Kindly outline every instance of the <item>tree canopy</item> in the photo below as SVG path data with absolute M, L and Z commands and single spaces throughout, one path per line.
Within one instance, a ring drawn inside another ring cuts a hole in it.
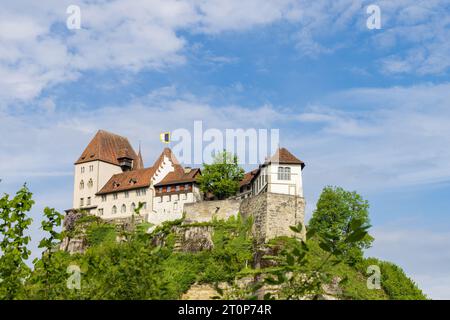
M 370 227 L 369 210 L 369 203 L 361 197 L 358 193 L 347 191 L 340 187 L 336 187 L 326 186 L 323 190 L 320 196 L 315 210 L 309 224 L 309 228 L 313 229 L 321 236 L 339 239 L 351 229 L 351 222 L 360 226 L 366 226 L 366 230 Z M 340 249 L 345 253 L 348 258 L 349 262 L 357 262 L 363 257 L 363 249 L 370 248 L 373 238 L 367 233 L 361 240 L 347 244 Z
M 244 170 L 239 165 L 237 156 L 230 153 L 225 150 L 215 155 L 212 164 L 204 164 L 204 169 L 202 170 L 202 174 L 198 181 L 199 181 L 201 191 L 205 194 L 213 194 L 218 199 L 224 199 L 237 193 L 239 189 L 239 182 L 244 178 Z

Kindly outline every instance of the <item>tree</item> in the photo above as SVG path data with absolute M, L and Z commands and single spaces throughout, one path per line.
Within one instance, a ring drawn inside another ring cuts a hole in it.
M 219 153 L 215 156 L 212 165 L 204 164 L 204 168 L 201 176 L 199 179 L 200 188 L 202 192 L 206 194 L 211 193 L 218 199 L 224 199 L 237 193 L 239 189 L 239 182 L 244 178 L 244 171 L 238 164 L 238 160 L 237 156 L 230 153 L 225 151 Z
M 52 263 L 52 258 L 54 251 L 58 250 L 58 245 L 63 238 L 63 233 L 55 230 L 61 226 L 64 216 L 58 212 L 53 208 L 46 207 L 44 210 L 44 215 L 45 219 L 41 223 L 42 230 L 49 233 L 49 237 L 41 240 L 38 247 L 45 250 L 44 251 L 41 259 L 36 258 L 34 261 L 35 266 L 35 270 L 42 268 L 44 272 L 45 298 L 48 299 L 51 285 L 50 277 L 55 269 Z
M 2 237 L 0 241 L 0 249 L 2 254 L 0 257 L 0 299 L 6 299 L 10 300 L 19 298 L 23 289 L 23 283 L 31 271 L 25 263 L 29 257 L 30 251 L 27 247 L 30 240 L 29 236 L 25 235 L 25 232 L 33 220 L 26 216 L 34 203 L 32 199 L 32 194 L 25 185 L 16 193 L 15 197 L 10 200 L 9 195 L 5 194 L 0 200 L 0 233 Z
M 342 244 L 338 249 L 346 256 L 348 263 L 355 263 L 361 260 L 363 256 L 363 249 L 369 248 L 374 239 L 368 234 L 363 232 L 370 227 L 370 222 L 368 210 L 369 206 L 368 202 L 355 192 L 350 192 L 338 187 L 331 187 L 329 186 L 324 188 L 317 203 L 317 206 L 309 223 L 309 228 L 314 230 L 319 236 L 331 239 L 341 239 L 351 230 L 361 227 L 361 233 L 355 235 L 358 241 Z

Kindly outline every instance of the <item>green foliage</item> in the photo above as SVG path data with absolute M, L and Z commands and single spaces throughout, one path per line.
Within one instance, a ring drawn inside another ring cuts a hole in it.
M 41 223 L 42 230 L 49 234 L 49 238 L 43 238 L 39 244 L 39 248 L 44 249 L 44 251 L 41 259 L 34 259 L 35 269 L 43 268 L 45 274 L 44 277 L 45 289 L 44 293 L 47 300 L 50 289 L 50 278 L 51 274 L 55 271 L 51 262 L 54 250 L 57 250 L 57 246 L 59 242 L 63 239 L 63 234 L 54 230 L 59 227 L 60 227 L 63 220 L 63 215 L 56 211 L 55 209 L 46 207 L 44 210 L 44 219 Z
M 106 223 L 95 223 L 90 225 L 87 229 L 86 234 L 87 244 L 90 246 L 95 246 L 99 245 L 103 243 L 112 243 L 116 241 L 117 235 L 116 229 L 114 225 Z
M 223 298 L 246 299 L 255 299 L 257 290 L 264 285 L 278 285 L 277 299 L 319 298 L 323 291 L 323 285 L 339 276 L 340 298 L 347 299 L 425 299 L 426 297 L 412 280 L 408 278 L 400 268 L 390 263 L 376 260 L 359 258 L 358 262 L 350 261 L 351 249 L 360 250 L 365 247 L 361 243 L 368 239 L 368 218 L 364 219 L 367 208 L 362 200 L 355 193 L 350 195 L 339 189 L 336 201 L 342 201 L 337 210 L 328 202 L 333 200 L 322 201 L 316 212 L 336 214 L 340 227 L 334 224 L 326 228 L 319 222 L 328 221 L 329 216 L 319 219 L 320 214 L 315 214 L 316 221 L 307 231 L 307 242 L 295 237 L 281 237 L 270 241 L 269 245 L 273 250 L 273 255 L 263 257 L 275 263 L 261 269 L 252 267 L 257 247 L 250 232 L 254 221 L 237 216 L 224 221 L 214 220 L 210 222 L 191 225 L 182 225 L 183 219 L 163 223 L 149 234 L 148 230 L 153 225 L 146 223 L 136 224 L 132 221 L 132 228 L 121 230 L 97 217 L 80 213 L 73 217 L 70 230 L 56 231 L 62 221 L 62 215 L 53 209 L 45 208 L 42 229 L 49 235 L 40 241 L 40 248 L 45 249 L 42 257 L 34 260 L 34 270 L 29 270 L 24 261 L 30 256 L 27 247 L 30 238 L 24 234 L 32 219 L 25 217 L 33 203 L 30 192 L 24 186 L 11 201 L 7 195 L 0 199 L 0 228 L 2 234 L 0 264 L 0 298 L 5 299 L 177 299 L 195 283 L 219 284 L 227 281 L 230 289 L 226 292 L 218 287 L 219 296 Z M 181 229 L 192 226 L 211 228 L 214 246 L 210 251 L 192 252 L 181 252 L 173 251 Z M 71 255 L 64 251 L 55 250 L 63 236 L 85 237 L 89 246 L 84 254 Z M 381 290 L 368 290 L 366 269 L 370 265 L 379 265 L 381 272 Z M 81 289 L 68 288 L 69 270 L 76 265 L 81 271 Z M 235 280 L 250 275 L 256 280 L 243 286 L 237 284 Z M 303 234 L 303 225 L 291 226 L 292 232 Z M 116 242 L 117 236 L 126 231 L 126 241 Z M 348 211 L 345 217 L 338 214 L 340 209 Z M 265 299 L 275 298 L 270 294 L 266 294 Z
M 317 206 L 309 223 L 309 228 L 314 230 L 320 237 L 330 240 L 323 242 L 322 246 L 327 246 L 332 245 L 331 242 L 341 239 L 349 235 L 349 232 L 353 230 L 360 230 L 357 232 L 353 232 L 348 242 L 344 243 L 338 248 L 334 248 L 340 251 L 349 263 L 354 264 L 363 259 L 363 250 L 370 247 L 374 239 L 366 232 L 370 227 L 370 222 L 368 210 L 369 206 L 368 202 L 355 192 L 350 192 L 338 187 L 325 187 L 322 192 L 318 201 Z
M 25 185 L 16 193 L 15 197 L 10 200 L 9 195 L 5 194 L 0 200 L 0 233 L 2 236 L 0 243 L 0 247 L 2 254 L 0 257 L 0 299 L 17 299 L 21 297 L 23 293 L 23 284 L 30 271 L 24 260 L 29 258 L 30 252 L 27 246 L 30 240 L 29 236 L 25 235 L 26 230 L 33 220 L 26 216 L 34 203 L 32 199 L 32 194 Z
M 244 170 L 239 165 L 237 156 L 233 156 L 231 153 L 224 151 L 216 155 L 212 164 L 204 164 L 204 169 L 202 170 L 202 174 L 199 178 L 198 182 L 199 182 L 201 191 L 206 194 L 210 193 L 219 199 L 224 199 L 237 193 L 239 189 L 239 182 L 244 178 Z
M 373 265 L 379 266 L 381 274 L 381 280 L 380 284 L 391 300 L 423 300 L 428 298 L 426 296 L 411 279 L 407 277 L 401 268 L 392 263 L 383 261 L 373 258 L 369 258 L 358 264 L 359 271 L 365 274 L 368 266 Z

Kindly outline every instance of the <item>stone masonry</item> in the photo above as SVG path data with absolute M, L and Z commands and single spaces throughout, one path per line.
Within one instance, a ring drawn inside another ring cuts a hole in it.
M 252 216 L 254 220 L 253 227 L 253 232 L 255 237 L 259 243 L 264 243 L 274 238 L 282 236 L 297 236 L 290 228 L 304 222 L 305 202 L 304 198 L 298 196 L 272 193 L 260 193 L 259 195 L 249 198 L 243 200 L 240 207 L 240 211 L 243 217 L 247 217 Z M 305 230 L 303 227 L 301 237 L 305 238 Z
M 189 204 L 185 205 L 185 225 L 212 221 L 215 218 L 219 220 L 226 220 L 232 216 L 237 216 L 240 212 L 243 218 L 253 217 L 253 226 L 252 231 L 258 243 L 263 244 L 274 238 L 282 236 L 299 236 L 289 228 L 304 222 L 305 202 L 304 198 L 297 196 L 264 192 L 252 197 L 241 200 L 230 199 L 217 201 L 207 201 Z M 189 242 L 189 228 L 185 228 L 184 240 Z M 305 231 L 303 227 L 301 238 L 305 238 Z M 199 238 L 199 232 L 195 232 L 196 238 Z M 205 238 L 210 236 L 204 234 Z

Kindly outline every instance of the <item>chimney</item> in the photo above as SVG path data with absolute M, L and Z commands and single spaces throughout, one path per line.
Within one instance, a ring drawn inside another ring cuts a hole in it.
M 184 173 L 187 174 L 191 172 L 192 170 L 192 168 L 190 167 L 184 167 Z

